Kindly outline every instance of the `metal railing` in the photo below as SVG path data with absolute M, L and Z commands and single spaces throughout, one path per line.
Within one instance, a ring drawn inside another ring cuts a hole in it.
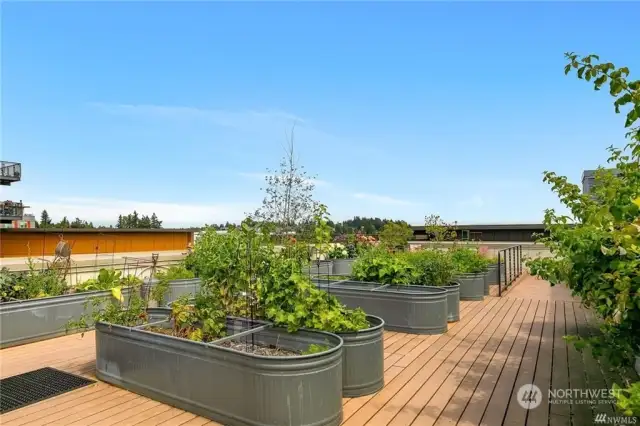
M 0 218 L 7 220 L 22 220 L 24 213 L 24 209 L 29 207 L 20 202 L 16 202 L 7 201 L 3 202 L 0 202 Z
M 5 185 L 9 185 L 13 182 L 19 181 L 21 178 L 21 163 L 4 161 L 0 161 L 0 184 Z
M 498 251 L 498 265 L 497 270 L 498 292 L 499 296 L 502 296 L 502 291 L 514 282 L 523 272 L 522 257 L 522 245 L 515 245 Z

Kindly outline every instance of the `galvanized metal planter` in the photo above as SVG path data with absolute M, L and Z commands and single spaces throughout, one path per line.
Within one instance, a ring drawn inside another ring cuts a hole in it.
M 343 397 L 356 397 L 368 395 L 376 392 L 384 387 L 384 354 L 383 333 L 384 321 L 377 316 L 367 315 L 367 319 L 372 327 L 352 333 L 335 333 L 343 339 L 342 384 Z
M 369 314 L 378 316 L 384 319 L 385 324 L 384 329 L 415 334 L 438 334 L 446 332 L 448 312 L 447 303 L 447 290 L 441 287 L 423 286 L 389 285 L 382 285 L 378 283 L 351 281 L 339 281 L 328 285 L 326 280 L 314 280 L 315 284 L 338 298 L 342 303 L 351 308 L 361 308 Z
M 231 426 L 288 425 L 312 426 L 339 425 L 342 420 L 342 368 L 343 340 L 334 334 L 305 330 L 290 334 L 285 329 L 262 327 L 249 331 L 247 323 L 230 318 L 228 322 L 228 333 L 233 334 L 244 330 L 242 341 L 274 345 L 291 350 L 304 351 L 311 344 L 329 346 L 329 350 L 316 354 L 293 356 L 261 356 L 220 346 L 221 341 L 208 343 L 196 342 L 144 330 L 139 327 L 131 328 L 101 323 L 96 324 L 96 375 L 99 379 L 148 397 Z
M 175 301 L 180 297 L 186 294 L 190 294 L 194 296 L 200 291 L 201 283 L 201 278 L 193 278 L 191 279 L 181 279 L 170 281 L 168 289 L 163 301 L 162 305 L 166 305 Z M 142 296 L 146 299 L 147 298 L 146 293 L 158 283 L 157 279 L 150 280 L 152 281 L 146 280 L 143 286 L 143 292 Z
M 460 300 L 469 301 L 480 301 L 484 300 L 485 288 L 485 283 L 484 272 L 479 274 L 462 274 L 455 277 L 455 281 L 460 283 Z
M 460 298 L 460 283 L 450 283 L 449 285 L 441 287 L 447 291 L 447 322 L 454 322 L 459 321 L 460 317 L 460 310 L 459 306 Z
M 309 275 L 333 275 L 333 260 L 324 260 L 319 262 L 316 261 L 312 261 L 310 266 L 303 268 L 303 273 Z
M 496 264 L 492 264 L 494 265 L 490 265 L 488 270 L 487 277 L 487 281 L 488 285 L 494 285 L 498 284 L 498 265 Z
M 65 295 L 7 302 L 0 303 L 0 348 L 4 348 L 58 337 L 78 330 L 67 330 L 67 324 L 71 321 L 78 321 L 85 312 L 89 313 L 93 306 L 90 298 L 104 298 L 105 302 L 111 298 L 111 291 L 92 291 Z M 126 296 L 127 289 L 125 289 L 122 296 Z
M 333 259 L 333 266 L 332 275 L 336 275 L 349 276 L 352 274 L 352 270 L 355 259 Z

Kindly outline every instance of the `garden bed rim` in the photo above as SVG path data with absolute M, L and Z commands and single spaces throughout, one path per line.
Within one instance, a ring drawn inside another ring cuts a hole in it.
M 214 344 L 218 341 L 230 336 L 225 336 L 210 342 L 201 342 L 175 336 L 144 330 L 143 326 L 148 326 L 151 324 L 145 324 L 131 327 L 99 321 L 95 324 L 95 329 L 98 331 L 105 328 L 110 330 L 113 329 L 134 333 L 139 332 L 149 336 L 159 336 L 158 338 L 167 340 L 175 343 L 179 342 L 195 344 L 204 348 L 213 348 L 239 355 L 248 358 L 262 360 L 304 360 L 323 357 L 342 350 L 344 343 L 343 339 L 337 334 L 328 332 L 310 329 L 299 329 L 303 331 L 325 335 L 330 338 L 339 340 L 336 345 L 319 353 L 281 356 L 276 356 L 258 355 L 251 353 L 241 351 Z M 288 334 L 296 334 L 288 332 L 286 328 L 274 326 L 273 323 L 268 323 L 267 327 L 271 329 L 281 330 Z M 262 331 L 263 327 L 257 327 L 254 332 Z M 168 322 L 169 318 L 165 321 L 160 320 L 154 323 Z M 239 317 L 231 317 L 233 318 L 246 319 Z
M 370 327 L 354 331 L 341 332 L 337 332 L 331 333 L 340 336 L 344 335 L 349 336 L 356 335 L 360 333 L 367 333 L 371 332 L 376 331 L 384 327 L 385 323 L 384 319 L 375 315 L 371 315 L 367 314 L 366 318 L 371 326 L 372 320 L 373 320 L 379 323 Z M 311 331 L 319 331 L 312 329 L 304 329 Z
M 89 295 L 98 296 L 103 296 L 111 295 L 112 289 L 106 290 L 96 290 L 77 292 L 53 296 L 47 296 L 28 299 L 20 299 L 0 302 L 0 307 L 9 306 L 15 306 L 28 303 L 44 301 L 45 302 L 51 301 L 55 301 L 64 298 L 81 298 L 85 297 Z M 133 287 L 123 287 L 121 291 L 127 290 Z

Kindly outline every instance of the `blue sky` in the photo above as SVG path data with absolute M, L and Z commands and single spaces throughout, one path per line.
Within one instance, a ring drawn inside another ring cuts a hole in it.
M 503 3 L 363 3 L 72 2 L 66 3 L 5 2 L 2 6 L 2 159 L 23 162 L 23 182 L 1 190 L 0 199 L 23 199 L 37 214 L 45 207 L 57 221 L 63 215 L 112 224 L 119 213 L 155 211 L 168 227 L 237 220 L 261 202 L 261 178 L 267 167 L 277 167 L 286 133 L 296 122 L 296 138 L 301 163 L 320 180 L 315 193 L 337 220 L 355 215 L 391 217 L 418 224 L 431 212 L 463 223 L 540 222 L 545 208 L 559 205 L 541 178 L 543 170 L 553 170 L 579 183 L 582 170 L 604 164 L 607 146 L 624 144 L 623 117 L 615 115 L 607 92 L 594 93 L 587 84 L 563 75 L 563 52 L 596 53 L 606 60 L 630 67 L 636 79 L 640 63 L 637 40 L 630 35 L 640 13 L 640 3 Z

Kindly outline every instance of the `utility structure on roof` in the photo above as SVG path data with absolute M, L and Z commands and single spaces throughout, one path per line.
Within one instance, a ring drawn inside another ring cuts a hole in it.
M 20 228 L 24 227 L 29 228 L 35 225 L 35 218 L 30 215 L 25 215 L 25 209 L 29 207 L 24 205 L 22 201 L 15 201 L 7 200 L 5 201 L 0 201 L 0 228 Z M 0 161 L 0 185 L 9 186 L 14 183 L 21 181 L 22 172 L 21 167 L 21 163 L 5 161 Z
M 8 186 L 12 184 L 21 180 L 21 163 L 5 161 L 0 161 L 0 185 Z

